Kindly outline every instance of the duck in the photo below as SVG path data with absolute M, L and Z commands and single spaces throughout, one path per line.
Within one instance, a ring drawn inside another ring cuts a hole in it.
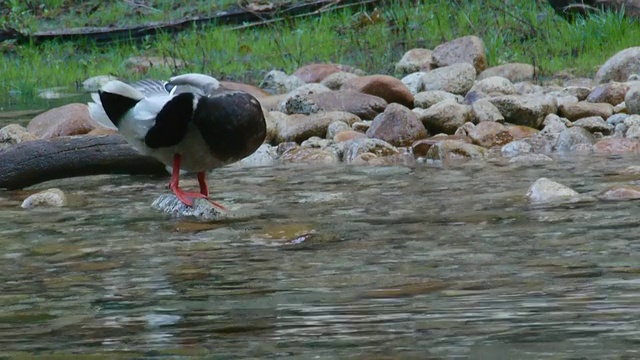
M 220 209 L 227 210 L 224 206 L 211 200 L 206 177 L 207 172 L 238 161 L 252 154 L 264 142 L 266 135 L 266 124 L 262 107 L 258 100 L 247 92 L 223 88 L 217 79 L 204 74 L 190 73 L 172 77 L 167 81 L 146 79 L 131 83 L 115 80 L 106 83 L 95 93 L 91 94 L 92 100 L 88 105 L 91 117 L 105 127 L 117 130 L 131 146 L 141 153 L 155 158 L 163 163 L 171 174 L 169 188 L 183 204 L 192 207 L 196 198 L 204 198 Z M 186 191 L 179 187 L 180 173 L 196 173 L 200 192 Z

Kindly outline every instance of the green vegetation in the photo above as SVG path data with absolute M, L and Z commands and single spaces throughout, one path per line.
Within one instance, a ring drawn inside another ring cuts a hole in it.
M 640 38 L 640 23 L 620 14 L 608 13 L 579 20 L 571 24 L 554 14 L 546 1 L 515 0 L 507 2 L 500 0 L 475 1 L 429 0 L 402 1 L 390 0 L 374 12 L 365 13 L 354 10 L 344 10 L 301 19 L 291 19 L 268 26 L 239 29 L 213 25 L 203 29 L 192 29 L 176 34 L 163 34 L 138 41 L 129 41 L 104 45 L 87 42 L 51 42 L 40 45 L 17 45 L 11 42 L 0 44 L 2 55 L 0 59 L 0 108 L 14 102 L 33 101 L 40 89 L 61 86 L 73 92 L 86 78 L 97 75 L 110 74 L 130 80 L 146 77 L 166 78 L 177 72 L 193 71 L 209 73 L 219 78 L 258 84 L 267 71 L 277 68 L 290 73 L 300 66 L 311 62 L 333 62 L 351 65 L 372 73 L 393 73 L 394 65 L 406 50 L 416 47 L 433 48 L 441 43 L 465 35 L 474 34 L 484 39 L 489 66 L 510 62 L 536 63 L 544 78 L 560 71 L 570 71 L 576 75 L 591 76 L 606 59 L 624 48 L 635 46 Z M 76 15 L 101 2 L 52 0 L 40 2 L 46 5 L 28 5 L 34 1 L 0 1 L 0 9 L 5 9 L 0 18 L 0 25 L 11 26 L 18 24 L 31 31 L 60 27 L 113 24 L 119 25 L 207 13 L 206 1 L 183 2 L 179 8 L 171 7 L 169 1 L 145 1 L 147 8 L 131 6 L 132 1 L 109 1 L 95 9 L 89 18 Z M 183 67 L 158 67 L 142 68 L 131 65 L 127 60 L 134 56 L 152 56 L 173 58 L 186 63 Z M 224 4 L 237 2 L 229 0 Z

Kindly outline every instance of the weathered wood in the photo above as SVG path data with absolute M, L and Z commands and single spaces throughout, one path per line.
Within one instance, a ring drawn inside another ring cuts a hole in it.
M 584 16 L 602 11 L 620 12 L 624 11 L 625 16 L 636 18 L 640 18 L 640 0 L 548 0 L 549 5 L 552 7 L 557 14 L 571 21 L 577 17 Z
M 119 135 L 102 135 L 96 136 L 82 135 L 23 142 L 0 152 L 0 188 L 11 189 L 19 189 L 50 180 L 80 176 L 104 174 L 148 174 L 169 175 L 164 165 L 154 158 L 142 155 L 133 148 Z
M 89 40 L 100 43 L 136 39 L 140 39 L 150 35 L 155 35 L 159 33 L 174 33 L 195 27 L 201 27 L 208 24 L 229 25 L 235 25 L 251 23 L 267 24 L 274 20 L 281 20 L 294 17 L 312 16 L 325 12 L 350 7 L 357 7 L 370 8 L 384 2 L 384 0 L 308 0 L 302 2 L 298 1 L 276 2 L 271 10 L 257 12 L 250 9 L 237 6 L 232 8 L 215 12 L 210 15 L 171 21 L 154 22 L 137 25 L 118 27 L 81 27 L 29 33 L 24 33 L 14 29 L 0 30 L 0 42 L 7 40 L 14 40 L 18 43 L 31 43 L 36 44 L 52 40 L 67 41 Z

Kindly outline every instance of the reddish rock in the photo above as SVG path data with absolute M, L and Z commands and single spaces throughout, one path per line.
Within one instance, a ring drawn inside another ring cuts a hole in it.
M 276 95 L 272 95 L 260 98 L 258 98 L 258 100 L 261 104 L 262 107 L 268 111 L 279 111 L 281 102 L 288 98 L 288 94 L 280 94 Z
M 490 148 L 494 146 L 502 146 L 514 140 L 513 137 L 506 126 L 496 122 L 482 122 L 476 125 L 468 124 L 472 126 L 465 126 L 465 130 L 467 134 L 472 140 L 473 144 L 481 146 L 485 148 Z
M 33 118 L 27 126 L 28 131 L 35 136 L 41 138 L 51 138 L 55 137 L 85 134 L 100 126 L 91 118 L 86 104 L 73 103 L 52 109 L 41 114 Z
M 110 135 L 117 134 L 120 132 L 116 129 L 104 128 L 100 127 L 102 128 L 96 128 L 87 133 L 87 135 L 92 135 L 96 136 L 101 135 Z
M 640 153 L 640 141 L 635 139 L 621 138 L 607 138 L 599 141 L 594 144 L 594 152 L 601 154 L 612 154 L 635 153 Z
M 593 89 L 589 94 L 585 100 L 592 103 L 606 103 L 610 104 L 614 106 L 619 104 L 625 101 L 625 95 L 629 89 L 629 85 L 625 83 L 615 82 L 612 82 L 600 85 Z
M 348 72 L 354 72 L 357 70 L 351 66 L 336 64 L 330 64 L 319 63 L 315 64 L 309 64 L 301 67 L 296 70 L 293 75 L 298 77 L 307 83 L 316 83 L 320 82 L 329 75 L 334 73 L 343 71 Z
M 527 126 L 521 125 L 510 125 L 506 127 L 508 128 L 507 129 L 511 134 L 514 140 L 519 140 L 531 137 L 538 133 L 540 131 L 538 130 Z
M 393 103 L 388 105 L 385 111 L 377 116 L 366 133 L 367 137 L 381 139 L 395 146 L 409 146 L 416 140 L 426 138 L 428 135 L 424 125 L 418 119 L 417 115 L 408 108 L 399 104 Z
M 224 81 L 220 81 L 220 84 L 224 87 L 233 90 L 237 90 L 246 92 L 259 99 L 271 96 L 272 95 L 256 86 L 248 84 L 234 82 Z
M 340 90 L 316 94 L 302 95 L 299 100 L 311 102 L 317 106 L 318 111 L 345 111 L 356 115 L 363 120 L 371 120 L 380 113 L 384 111 L 388 104 L 385 100 L 379 97 L 352 91 L 344 91 Z
M 389 103 L 398 103 L 407 107 L 413 107 L 414 101 L 414 97 L 406 85 L 400 80 L 391 76 L 385 75 L 373 75 L 369 76 L 365 76 L 352 78 L 346 81 L 342 88 L 344 90 L 352 90 L 371 95 L 377 96 L 384 99 Z
M 366 136 L 364 133 L 352 130 L 345 130 L 347 131 L 342 131 L 336 134 L 333 139 L 336 143 L 344 142 L 349 141 L 354 139 L 365 138 Z

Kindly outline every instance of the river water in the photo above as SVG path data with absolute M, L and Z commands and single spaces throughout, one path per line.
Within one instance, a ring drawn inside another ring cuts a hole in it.
M 636 185 L 639 177 L 618 175 L 625 167 L 638 163 L 638 157 L 575 156 L 536 166 L 465 163 L 444 167 L 428 165 L 379 167 L 323 166 L 227 167 L 208 175 L 214 199 L 232 209 L 227 219 L 209 223 L 171 217 L 149 207 L 154 198 L 167 192 L 168 179 L 139 176 L 97 176 L 53 181 L 20 191 L 0 192 L 0 358 L 69 358 L 76 356 L 97 359 L 271 359 L 640 359 L 640 209 L 637 201 L 615 202 L 598 201 L 552 206 L 531 205 L 523 197 L 531 183 L 544 176 L 573 188 L 581 193 L 594 195 L 614 185 Z M 30 192 L 51 187 L 61 187 L 71 198 L 71 205 L 60 209 L 20 209 L 19 204 Z M 196 181 L 187 179 L 181 185 L 196 188 Z

